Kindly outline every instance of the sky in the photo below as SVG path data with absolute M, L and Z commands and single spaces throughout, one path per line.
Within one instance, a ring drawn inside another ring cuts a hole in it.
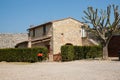
M 111 4 L 120 5 L 120 0 L 0 0 L 0 33 L 27 33 L 27 29 L 31 26 L 29 25 L 39 25 L 43 23 L 51 21 L 65 18 L 70 17 L 74 18 L 82 22 L 83 22 L 82 18 L 84 15 L 83 11 L 88 9 L 87 8 L 87 7 L 92 6 L 92 7 L 105 10 L 108 5 L 113 5 Z

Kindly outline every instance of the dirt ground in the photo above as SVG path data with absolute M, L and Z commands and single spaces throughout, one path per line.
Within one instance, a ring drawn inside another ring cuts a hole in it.
M 120 61 L 102 61 L 98 60 L 96 61 L 89 61 L 79 60 L 81 61 L 64 62 L 50 62 L 34 63 L 14 63 L 0 62 L 0 80 L 120 80 Z

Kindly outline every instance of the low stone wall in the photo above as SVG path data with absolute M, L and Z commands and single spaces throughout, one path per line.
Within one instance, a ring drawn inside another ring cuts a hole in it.
M 4 33 L 0 33 L 0 48 L 14 48 L 16 44 L 20 43 L 21 42 L 29 40 L 28 39 L 28 34 L 26 33 L 13 33 L 15 34 L 10 33 L 6 33 L 2 34 Z

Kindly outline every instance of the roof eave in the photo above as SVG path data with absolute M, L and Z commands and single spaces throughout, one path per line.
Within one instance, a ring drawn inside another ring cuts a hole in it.
M 32 27 L 31 27 L 26 30 L 30 30 L 43 26 L 43 25 L 52 24 L 52 22 L 47 22 L 43 24 L 42 24 Z
M 80 20 L 75 19 L 71 17 L 69 17 L 67 18 L 61 19 L 48 22 L 47 22 L 43 24 L 38 25 L 33 27 L 29 27 L 31 28 L 27 29 L 28 31 L 36 28 L 47 24 L 52 24 L 52 23 L 64 20 L 68 19 L 72 19 L 78 22 L 83 24 L 84 25 L 88 25 L 84 23 L 79 21 Z

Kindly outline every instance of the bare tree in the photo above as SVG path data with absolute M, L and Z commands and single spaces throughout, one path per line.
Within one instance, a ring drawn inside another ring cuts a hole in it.
M 99 37 L 100 42 L 103 47 L 103 59 L 108 59 L 108 44 L 110 40 L 114 33 L 118 32 L 120 29 L 118 26 L 120 23 L 120 14 L 118 10 L 119 10 L 118 7 L 118 6 L 113 5 L 109 5 L 108 7 L 107 5 L 107 10 L 101 10 L 98 14 L 98 9 L 95 9 L 94 11 L 93 7 L 88 7 L 87 11 L 84 11 L 85 16 L 83 18 L 84 21 L 93 25 L 93 28 L 91 30 L 97 37 L 98 39 Z M 113 19 L 110 17 L 114 17 L 112 18 L 114 19 L 112 23 L 111 19 Z M 110 11 L 113 10 L 112 12 Z

